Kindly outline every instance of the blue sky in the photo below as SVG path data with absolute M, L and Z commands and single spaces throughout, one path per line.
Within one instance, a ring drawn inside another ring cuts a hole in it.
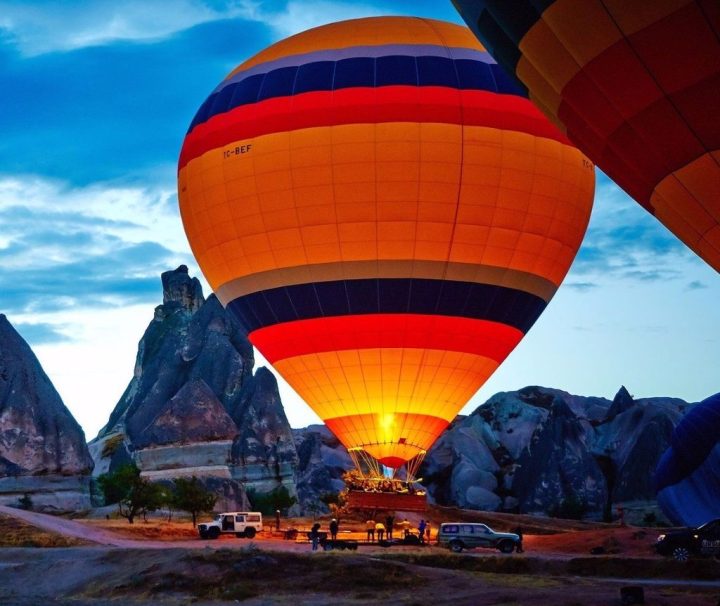
M 98 433 L 132 376 L 137 344 L 162 297 L 159 273 L 183 263 L 200 276 L 182 231 L 175 192 L 176 161 L 184 134 L 199 105 L 230 69 L 274 41 L 307 28 L 340 19 L 383 14 L 411 14 L 461 22 L 449 0 L 281 1 L 123 0 L 0 2 L 0 309 L 34 349 L 65 402 L 91 438 Z M 496 392 L 537 384 L 556 387 L 579 394 L 612 397 L 622 383 L 637 397 L 664 395 L 697 401 L 719 390 L 720 332 L 720 278 L 599 172 L 596 200 L 588 234 L 565 284 L 532 330 L 464 411 L 469 412 Z M 298 427 L 317 420 L 313 413 L 283 385 L 283 397 L 291 424 Z

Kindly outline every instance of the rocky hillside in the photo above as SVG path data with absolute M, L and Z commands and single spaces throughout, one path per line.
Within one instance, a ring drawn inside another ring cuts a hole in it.
M 36 509 L 64 511 L 84 509 L 90 506 L 88 485 L 93 463 L 86 444 L 84 433 L 65 405 L 28 345 L 15 330 L 4 315 L 0 314 L 0 503 L 14 505 L 27 493 Z
M 259 368 L 253 375 L 253 349 L 233 316 L 225 311 L 213 294 L 205 301 L 199 280 L 189 277 L 187 268 L 183 266 L 162 274 L 163 299 L 140 342 L 133 377 L 105 426 L 90 446 L 96 462 L 96 476 L 133 458 L 146 478 L 157 480 L 166 480 L 182 476 L 196 475 L 221 495 L 218 508 L 239 509 L 248 506 L 245 492 L 247 488 L 263 493 L 285 485 L 291 495 L 296 493 L 294 478 L 297 455 L 291 431 L 281 403 L 275 378 L 266 368 Z
M 528 387 L 518 391 L 497 394 L 467 417 L 459 420 L 441 437 L 428 454 L 422 472 L 431 496 L 437 503 L 477 509 L 548 513 L 560 506 L 582 506 L 590 513 L 610 515 L 613 504 L 653 500 L 655 496 L 652 484 L 653 473 L 662 452 L 668 447 L 672 430 L 688 406 L 684 401 L 667 398 L 634 399 L 623 386 L 613 401 L 576 396 L 557 390 L 539 387 Z

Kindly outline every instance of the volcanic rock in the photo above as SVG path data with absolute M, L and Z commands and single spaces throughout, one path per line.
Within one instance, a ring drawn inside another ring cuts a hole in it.
M 156 481 L 195 475 L 221 494 L 218 506 L 236 510 L 247 507 L 246 487 L 262 493 L 284 485 L 293 496 L 296 488 L 293 479 L 296 454 L 291 431 L 282 407 L 276 381 L 270 372 L 260 367 L 253 376 L 253 349 L 237 320 L 211 295 L 205 300 L 199 280 L 189 277 L 186 266 L 162 274 L 163 299 L 140 342 L 133 377 L 105 426 L 91 445 L 99 470 L 112 470 L 114 453 L 126 450 L 138 466 L 143 476 Z M 107 441 L 120 439 L 121 443 L 107 452 Z
M 0 500 L 7 504 L 16 504 L 18 498 L 28 493 L 37 509 L 69 510 L 87 508 L 89 504 L 88 478 L 93 466 L 82 429 L 66 407 L 29 346 L 15 330 L 4 315 L 0 314 Z

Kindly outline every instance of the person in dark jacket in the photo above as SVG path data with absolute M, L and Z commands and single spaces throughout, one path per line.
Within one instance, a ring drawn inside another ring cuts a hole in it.
M 519 539 L 516 545 L 516 551 L 517 553 L 521 553 L 524 551 L 523 546 L 523 532 L 521 527 L 516 527 L 513 531 L 514 533 L 518 535 Z
M 317 551 L 320 538 L 320 534 L 319 530 L 321 525 L 319 523 L 315 523 L 312 528 L 309 534 L 309 537 L 311 541 L 312 547 L 312 551 Z
M 339 527 L 339 523 L 338 523 L 337 519 L 333 518 L 330 523 L 329 525 L 330 535 L 331 533 L 331 538 L 334 542 L 337 538 L 337 535 Z
M 386 531 L 386 536 L 387 540 L 392 540 L 393 538 L 394 515 L 388 515 L 386 519 L 385 525 Z
M 418 527 L 418 535 L 421 542 L 424 542 L 425 538 L 425 535 L 426 523 L 424 519 L 421 519 L 419 524 Z

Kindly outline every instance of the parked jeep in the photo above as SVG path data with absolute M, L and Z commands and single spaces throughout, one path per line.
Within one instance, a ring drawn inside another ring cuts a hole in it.
M 253 538 L 257 532 L 262 531 L 262 514 L 259 512 L 229 512 L 216 515 L 213 521 L 199 524 L 198 529 L 200 539 L 216 539 L 222 534 L 234 534 L 239 537 Z
M 679 561 L 686 561 L 692 556 L 712 555 L 720 556 L 720 518 L 708 522 L 697 528 L 687 528 L 668 532 L 659 536 L 654 549 L 660 554 L 670 556 Z
M 520 541 L 519 535 L 512 533 L 506 533 L 496 532 L 486 525 L 478 523 L 441 523 L 438 533 L 438 541 L 439 545 L 448 547 L 451 551 L 458 553 L 466 549 L 480 547 L 496 549 L 504 553 L 512 553 Z

